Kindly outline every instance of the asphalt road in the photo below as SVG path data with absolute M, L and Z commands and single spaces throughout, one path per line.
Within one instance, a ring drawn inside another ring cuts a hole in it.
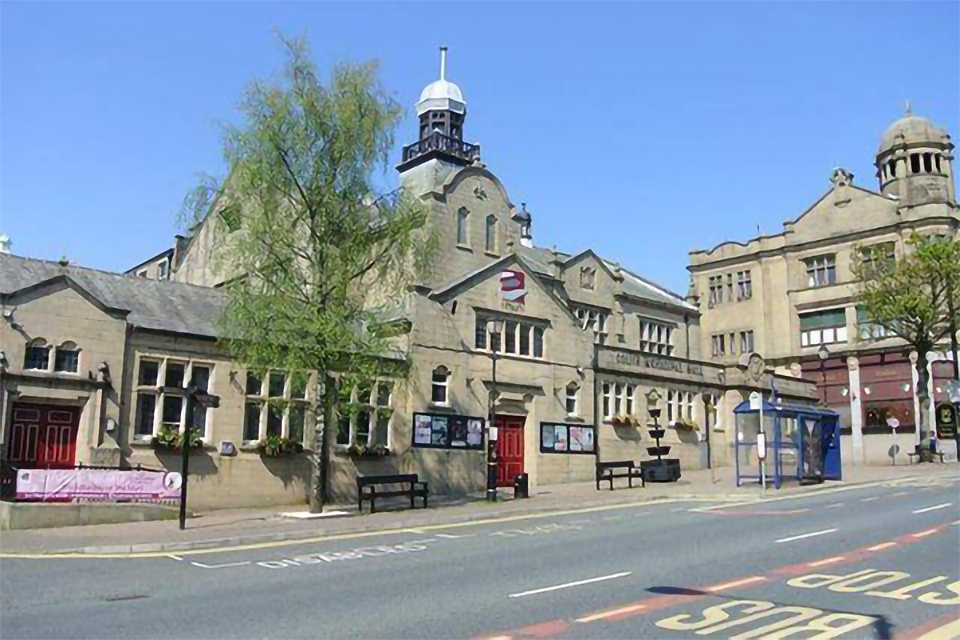
M 738 506 L 689 502 L 588 509 L 573 513 L 452 526 L 441 525 L 391 534 L 362 534 L 319 542 L 266 544 L 247 549 L 150 558 L 5 560 L 0 561 L 0 638 L 490 638 L 553 637 L 586 638 L 777 638 L 784 637 L 913 638 L 960 619 L 960 480 L 931 478 Z M 927 637 L 953 638 L 943 630 Z

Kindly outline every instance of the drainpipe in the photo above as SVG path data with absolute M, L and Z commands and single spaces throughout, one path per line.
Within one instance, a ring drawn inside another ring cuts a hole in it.
M 599 358 L 598 359 L 599 345 L 594 343 L 592 368 L 593 374 L 593 396 L 592 400 L 593 408 L 593 420 L 595 427 L 595 458 L 596 462 L 600 462 L 600 454 L 601 426 L 600 422 L 598 394 L 599 393 L 598 368 Z
M 690 340 L 689 319 L 689 315 L 684 315 L 685 341 L 685 355 L 686 359 L 690 360 Z

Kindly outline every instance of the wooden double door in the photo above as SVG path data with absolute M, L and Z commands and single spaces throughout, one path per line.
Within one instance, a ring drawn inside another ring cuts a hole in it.
M 524 471 L 524 428 L 525 418 L 521 416 L 503 416 L 497 415 L 493 424 L 497 427 L 498 435 L 496 446 L 498 463 L 497 468 L 497 487 L 512 487 L 516 476 Z
M 72 468 L 75 464 L 80 410 L 75 407 L 21 403 L 16 403 L 13 407 L 8 442 L 7 461 L 21 468 Z

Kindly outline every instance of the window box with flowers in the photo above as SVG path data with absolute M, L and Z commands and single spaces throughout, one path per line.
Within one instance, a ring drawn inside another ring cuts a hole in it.
M 700 427 L 695 421 L 687 417 L 681 417 L 673 423 L 674 428 L 680 431 L 685 431 L 690 432 L 695 431 L 699 431 Z
M 279 435 L 275 433 L 269 433 L 257 444 L 257 450 L 262 457 L 269 458 L 278 458 L 295 455 L 303 452 L 304 448 L 302 443 Z
M 386 447 L 382 445 L 376 444 L 369 446 L 355 443 L 347 447 L 346 451 L 349 456 L 356 458 L 383 458 L 390 455 L 390 450 Z
M 611 417 L 610 422 L 615 426 L 622 426 L 624 427 L 635 426 L 639 423 L 635 416 L 624 414 L 618 414 Z
M 175 454 L 179 454 L 184 441 L 184 433 L 169 427 L 165 426 L 158 430 L 156 434 L 151 441 L 151 445 L 157 453 Z M 191 430 L 190 439 L 190 451 L 201 451 L 203 447 L 203 442 L 202 435 L 196 430 Z

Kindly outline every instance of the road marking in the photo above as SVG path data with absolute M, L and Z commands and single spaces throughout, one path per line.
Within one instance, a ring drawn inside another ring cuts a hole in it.
M 960 526 L 960 520 L 959 520 L 952 523 L 951 522 L 951 526 Z
M 576 622 L 581 623 L 588 623 L 640 610 L 645 608 L 646 605 L 641 604 L 637 604 L 599 613 L 576 619 Z
M 936 505 L 919 509 L 912 511 L 913 514 L 919 514 L 947 508 L 953 504 L 949 502 Z
M 472 537 L 476 536 L 478 534 L 467 534 L 459 535 L 438 533 L 436 536 L 437 538 L 450 539 L 458 539 Z
M 191 561 L 190 564 L 197 567 L 204 569 L 217 569 L 229 567 L 233 567 L 246 565 L 251 564 L 251 561 L 247 561 L 228 563 L 216 565 L 207 565 L 199 562 Z
M 818 561 L 807 563 L 807 567 L 817 567 L 842 561 L 845 559 L 844 556 L 836 556 L 834 557 L 828 558 Z
M 516 598 L 539 594 L 567 588 L 619 578 L 631 575 L 632 572 L 627 571 L 578 581 L 571 582 L 553 586 L 511 594 L 507 597 Z
M 681 512 L 686 510 L 682 508 L 675 508 L 670 510 L 671 513 L 676 513 Z
M 620 516 L 606 516 L 608 517 L 604 517 L 603 520 L 608 521 L 618 520 L 622 517 Z
M 705 591 L 714 592 L 720 591 L 758 582 L 766 581 L 769 579 L 761 575 L 747 578 L 706 588 Z
M 939 528 L 933 528 L 928 530 L 912 534 L 911 534 L 913 538 L 920 538 L 928 536 L 937 533 L 939 530 Z
M 889 497 L 897 497 L 906 496 L 910 495 L 910 492 L 896 492 L 898 493 L 894 493 Z
M 837 503 L 826 506 L 826 509 L 831 509 L 838 508 L 843 506 L 843 503 Z
M 776 543 L 784 543 L 802 539 L 824 535 L 838 531 L 837 527 L 836 528 L 828 529 L 789 537 L 776 540 Z
M 418 540 L 408 541 L 401 544 L 407 544 L 411 545 L 416 544 L 424 544 L 436 541 L 434 537 L 429 539 Z
M 860 501 L 865 502 L 870 502 L 875 501 L 880 499 L 880 497 L 878 496 L 874 496 L 872 497 L 864 498 Z
M 895 542 L 887 542 L 872 546 L 867 548 L 868 551 L 877 551 L 892 547 L 898 544 Z
M 174 560 L 179 561 L 183 561 L 183 558 L 180 557 L 176 555 L 170 554 L 168 557 Z

